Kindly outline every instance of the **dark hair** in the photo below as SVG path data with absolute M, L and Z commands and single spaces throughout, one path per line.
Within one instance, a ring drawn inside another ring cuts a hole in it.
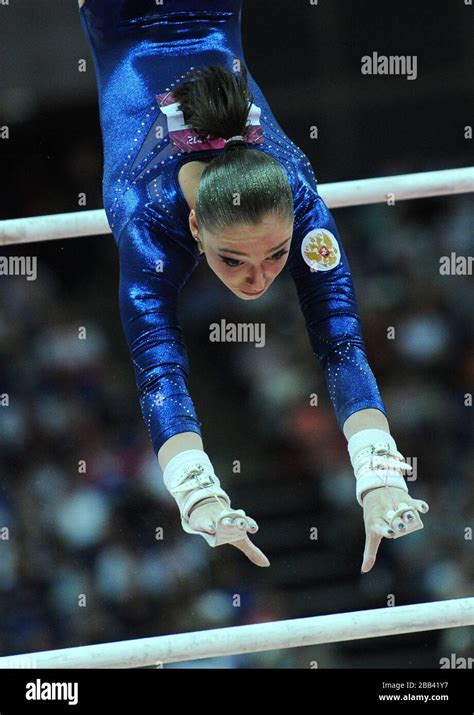
M 212 159 L 202 173 L 196 199 L 196 211 L 200 227 L 215 231 L 236 223 L 259 223 L 267 213 L 272 213 L 286 220 L 293 220 L 293 197 L 286 173 L 280 163 L 263 151 L 253 149 L 247 144 L 229 144 L 222 153 Z M 248 114 L 254 99 L 249 89 L 247 70 L 242 64 L 241 74 L 234 74 L 221 65 L 210 65 L 201 69 L 192 71 L 172 92 L 183 113 L 185 122 L 191 126 L 201 140 L 221 138 L 228 139 L 237 135 L 246 136 L 248 129 Z

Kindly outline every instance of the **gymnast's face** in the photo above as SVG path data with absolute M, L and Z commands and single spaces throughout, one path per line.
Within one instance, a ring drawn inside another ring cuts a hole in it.
M 259 224 L 236 224 L 221 230 L 216 234 L 205 229 L 199 229 L 196 212 L 192 210 L 189 219 L 190 229 L 200 248 L 205 254 L 209 266 L 220 279 L 235 295 L 244 300 L 254 300 L 263 294 L 282 270 L 287 260 L 293 231 L 293 221 L 284 221 L 279 217 L 269 213 Z

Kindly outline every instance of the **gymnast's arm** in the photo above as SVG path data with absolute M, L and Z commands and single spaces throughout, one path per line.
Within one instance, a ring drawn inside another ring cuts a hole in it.
M 384 407 L 376 381 L 367 360 L 349 265 L 332 215 L 314 187 L 302 182 L 296 195 L 295 228 L 288 266 L 294 280 L 313 349 L 322 367 L 339 426 L 348 440 L 348 448 L 356 479 L 356 490 L 359 503 L 362 507 L 366 537 L 361 573 L 366 573 L 373 567 L 381 539 L 387 537 L 403 536 L 423 527 L 418 512 L 426 513 L 429 507 L 426 503 L 410 496 L 402 475 L 405 467 L 410 468 L 403 459 L 389 430 Z M 390 452 L 381 468 L 375 468 L 367 460 L 367 451 L 381 445 Z M 321 261 L 321 251 L 329 250 L 337 260 L 329 261 L 327 253 L 324 259 L 329 269 L 313 271 L 303 257 L 303 251 L 310 263 L 319 256 Z M 313 245 L 308 234 L 316 230 Z
M 374 427 L 389 432 L 384 405 L 375 379 L 367 360 L 350 269 L 333 217 L 314 187 L 302 182 L 295 198 L 295 224 L 292 244 L 287 267 L 294 281 L 313 352 L 320 362 L 339 426 L 348 440 L 356 431 Z M 301 249 L 304 238 L 312 231 L 318 229 L 326 229 L 335 240 L 341 255 L 340 262 L 328 270 L 312 270 L 303 258 Z
M 162 470 L 174 455 L 189 449 L 203 449 L 199 423 L 187 386 L 189 368 L 185 344 L 178 316 L 178 293 L 198 263 L 195 257 L 169 236 L 164 236 L 145 220 L 135 217 L 127 223 L 121 232 L 118 241 L 120 268 L 119 303 L 121 319 L 134 368 L 142 413 Z
M 120 265 L 119 305 L 122 322 L 134 367 L 143 415 L 163 472 L 165 484 L 179 506 L 183 528 L 188 532 L 202 535 L 212 546 L 230 542 L 258 566 L 268 566 L 270 562 L 263 552 L 249 540 L 247 532 L 254 534 L 258 529 L 257 523 L 242 510 L 232 509 L 229 496 L 223 490 L 208 457 L 204 452 L 200 434 L 200 427 L 187 389 L 188 363 L 185 345 L 178 317 L 178 294 L 198 262 L 197 255 L 186 249 L 170 235 L 164 235 L 145 219 L 133 218 L 125 225 L 118 238 Z

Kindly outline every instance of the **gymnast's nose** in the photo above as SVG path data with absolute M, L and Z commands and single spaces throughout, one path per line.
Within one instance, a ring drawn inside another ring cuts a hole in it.
M 265 287 L 266 282 L 264 273 L 263 269 L 251 267 L 246 277 L 246 281 L 244 286 L 244 290 L 256 293 L 262 291 Z

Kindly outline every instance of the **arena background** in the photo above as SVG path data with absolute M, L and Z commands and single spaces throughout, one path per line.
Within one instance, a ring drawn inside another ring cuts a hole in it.
M 374 570 L 361 577 L 364 530 L 344 438 L 339 431 L 318 363 L 313 357 L 292 283 L 283 274 L 263 299 L 246 304 L 230 294 L 203 263 L 184 290 L 181 313 L 191 364 L 190 390 L 201 422 L 205 447 L 234 505 L 245 509 L 261 526 L 254 540 L 271 559 L 270 569 L 258 569 L 230 545 L 212 550 L 201 537 L 182 532 L 175 503 L 169 497 L 144 424 L 118 310 L 118 261 L 112 235 L 3 248 L 2 255 L 38 256 L 38 279 L 4 276 L 0 281 L 0 391 L 11 399 L 0 411 L 0 652 L 8 654 L 223 626 L 471 596 L 474 580 L 473 541 L 467 536 L 474 525 L 472 409 L 465 404 L 474 382 L 473 276 L 440 276 L 439 259 L 446 254 L 473 255 L 473 202 L 469 194 L 333 211 L 352 269 L 369 359 L 384 398 L 392 432 L 403 454 L 417 461 L 417 478 L 409 491 L 430 503 L 424 529 L 394 542 L 383 540 Z M 303 0 L 245 0 L 243 15 L 244 46 L 248 65 L 286 132 L 309 155 L 320 183 L 472 165 L 472 143 L 464 127 L 472 125 L 472 7 L 461 0 L 382 3 L 372 0 L 320 0 L 317 6 Z M 9 139 L 1 139 L 1 219 L 100 208 L 102 156 L 94 70 L 74 0 L 11 0 L 0 5 L 0 125 L 9 127 Z M 441 657 L 474 655 L 471 629 L 432 632 L 198 661 L 166 667 L 286 668 L 333 667 L 438 668 Z M 209 324 L 222 320 L 266 323 L 266 348 L 209 341 Z M 373 53 L 418 56 L 418 78 L 362 76 L 361 56 Z M 311 408 L 308 395 L 316 392 L 320 403 Z M 77 340 L 79 327 L 87 328 L 87 340 Z M 78 71 L 80 59 L 87 59 L 87 72 Z M 235 460 L 241 461 L 241 474 L 231 471 Z M 164 540 L 154 538 L 158 527 L 164 527 Z M 387 339 L 388 327 L 395 327 L 396 339 Z

